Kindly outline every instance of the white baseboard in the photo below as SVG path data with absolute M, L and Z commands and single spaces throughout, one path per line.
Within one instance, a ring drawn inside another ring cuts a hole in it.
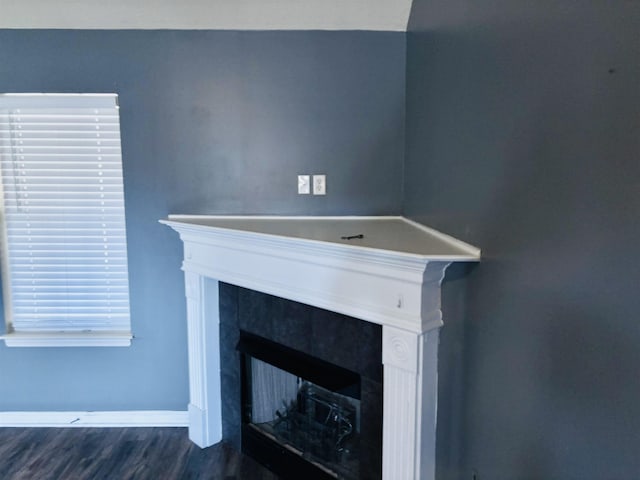
M 188 411 L 118 411 L 84 412 L 39 412 L 0 412 L 0 427 L 133 427 L 188 427 Z

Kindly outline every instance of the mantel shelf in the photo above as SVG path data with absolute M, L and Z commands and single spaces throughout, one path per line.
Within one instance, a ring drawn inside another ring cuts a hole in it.
M 188 272 L 352 316 L 363 320 L 417 332 L 423 332 L 443 325 L 437 304 L 425 308 L 426 294 L 432 287 L 438 290 L 446 268 L 452 262 L 479 261 L 480 252 L 477 248 L 434 230 L 401 217 L 292 217 L 172 215 L 162 222 L 177 231 L 184 243 L 183 269 Z M 363 238 L 345 239 L 341 237 L 359 236 Z
M 258 239 L 275 240 L 279 239 L 303 245 L 323 247 L 327 248 L 336 247 L 346 252 L 350 250 L 359 252 L 409 258 L 425 261 L 447 261 L 452 262 L 477 261 L 480 257 L 480 249 L 435 230 L 399 216 L 377 216 L 359 217 L 349 216 L 333 217 L 321 216 L 311 217 L 289 216 L 218 216 L 196 215 L 171 215 L 160 223 L 178 227 L 181 231 L 229 233 L 233 232 Z

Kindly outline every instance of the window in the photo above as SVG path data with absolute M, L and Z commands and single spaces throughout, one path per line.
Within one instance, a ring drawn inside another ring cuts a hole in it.
M 78 346 L 129 345 L 131 339 L 126 239 L 118 104 L 116 94 L 2 94 L 0 98 L 0 159 L 1 187 L 2 280 L 6 327 L 5 343 L 9 346 Z

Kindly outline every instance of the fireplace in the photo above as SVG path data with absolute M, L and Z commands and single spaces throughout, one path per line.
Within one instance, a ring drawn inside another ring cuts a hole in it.
M 439 330 L 443 324 L 440 308 L 440 287 L 446 268 L 453 262 L 479 261 L 480 251 L 475 247 L 401 217 L 257 217 L 187 216 L 173 215 L 162 221 L 178 232 L 184 244 L 185 287 L 187 307 L 190 400 L 189 409 L 189 437 L 202 448 L 219 442 L 239 406 L 228 405 L 224 390 L 230 376 L 221 370 L 221 358 L 225 358 L 226 334 L 221 316 L 224 300 L 218 290 L 220 281 L 339 314 L 347 315 L 381 328 L 382 362 L 384 378 L 382 424 L 382 480 L 425 480 L 434 479 L 437 406 L 437 359 Z M 344 337 L 337 334 L 330 338 L 340 341 Z M 360 429 L 369 425 L 360 419 Z M 361 385 L 363 391 L 367 385 L 363 378 Z M 358 341 L 358 348 L 368 342 Z
M 382 332 L 380 326 L 351 317 L 278 297 L 220 282 L 219 286 L 222 398 L 223 438 L 285 478 L 309 478 L 380 479 L 382 467 Z
M 361 390 L 360 377 L 357 373 L 242 331 L 238 348 L 241 352 L 242 390 L 242 450 L 284 478 L 291 479 L 307 478 L 356 480 L 362 478 L 361 473 L 368 458 L 360 453 L 361 435 Z

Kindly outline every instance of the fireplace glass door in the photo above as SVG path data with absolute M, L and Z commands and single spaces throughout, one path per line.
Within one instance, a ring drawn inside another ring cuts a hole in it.
M 360 479 L 360 391 L 359 376 L 354 373 L 312 358 L 303 358 L 304 354 L 288 351 L 283 355 L 276 354 L 276 361 L 259 349 L 246 348 L 247 342 L 245 338 L 243 361 L 243 418 L 242 441 L 244 450 L 285 478 L 320 478 Z M 283 365 L 293 359 L 293 365 Z

